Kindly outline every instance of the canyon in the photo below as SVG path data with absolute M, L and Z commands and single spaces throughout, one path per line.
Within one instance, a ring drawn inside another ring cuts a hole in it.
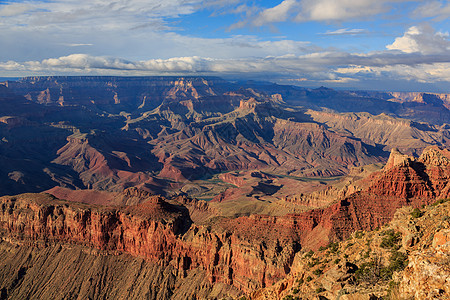
M 257 82 L 231 82 L 215 77 L 55 77 L 29 77 L 0 84 L 0 203 L 0 254 L 3 270 L 0 275 L 0 294 L 2 299 L 37 298 L 68 299 L 130 298 L 165 299 L 233 299 L 244 297 L 259 299 L 278 299 L 290 295 L 295 288 L 311 299 L 317 296 L 313 290 L 321 287 L 323 297 L 337 298 L 340 288 L 313 280 L 308 286 L 295 287 L 294 281 L 305 276 L 306 254 L 353 238 L 356 231 L 371 235 L 380 228 L 393 227 L 400 213 L 413 209 L 418 209 L 450 197 L 450 144 L 448 94 L 337 91 L 325 88 L 311 89 Z M 413 276 L 404 274 L 397 289 L 408 295 L 416 294 Z M 418 245 L 418 234 L 404 231 L 404 245 Z M 447 234 L 440 232 L 432 247 L 445 249 Z M 387 288 L 384 281 L 377 295 L 386 295 Z M 408 274 L 420 272 L 420 268 L 410 265 Z M 354 294 L 375 292 L 348 288 Z M 413 252 L 416 262 L 422 259 L 421 253 Z

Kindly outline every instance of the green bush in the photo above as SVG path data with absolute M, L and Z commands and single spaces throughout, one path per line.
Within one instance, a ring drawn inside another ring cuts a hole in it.
M 310 282 L 312 279 L 311 275 L 310 277 L 309 275 L 306 279 L 306 282 Z
M 297 294 L 299 291 L 299 289 L 298 288 L 294 288 L 292 292 L 293 294 Z
M 334 260 L 334 264 L 338 264 L 341 260 L 342 259 L 338 258 Z
M 319 260 L 318 258 L 314 258 L 306 265 L 310 268 L 311 268 L 317 265 L 318 263 L 319 265 Z
M 394 250 L 391 253 L 390 260 L 389 258 L 390 263 L 388 267 L 390 269 L 394 272 L 395 271 L 400 271 L 404 269 L 408 264 L 408 258 L 407 254 Z
M 389 282 L 387 293 L 387 299 L 399 299 L 398 294 L 399 287 L 399 283 L 396 282 L 392 280 L 392 281 Z
M 317 294 L 323 292 L 327 290 L 322 287 L 320 287 L 316 289 L 316 292 Z
M 396 250 L 392 250 L 391 255 L 389 259 L 389 264 L 385 267 L 381 262 L 381 258 L 377 256 L 373 258 L 368 262 L 363 263 L 358 269 L 355 274 L 358 283 L 365 282 L 370 284 L 374 284 L 380 281 L 384 281 L 391 280 L 394 272 L 403 270 L 407 266 L 408 262 L 408 256 L 405 254 Z
M 363 237 L 364 236 L 364 232 L 360 231 L 356 231 L 355 233 L 355 237 L 359 239 Z
M 436 206 L 440 204 L 442 204 L 450 200 L 450 199 L 446 198 L 448 199 L 440 199 L 433 203 L 432 206 Z
M 310 250 L 310 251 L 306 253 L 304 257 L 307 258 L 309 258 L 313 256 L 314 252 L 315 251 Z
M 331 253 L 336 253 L 339 249 L 339 243 L 335 242 L 337 243 L 330 243 L 328 247 L 329 248 Z
M 319 269 L 314 270 L 313 273 L 314 275 L 319 276 L 323 273 L 323 270 L 319 268 Z
M 365 282 L 370 284 L 374 284 L 378 282 L 382 277 L 382 270 L 383 266 L 381 262 L 381 258 L 377 256 L 373 258 L 369 261 L 364 263 L 357 269 L 355 273 L 356 281 L 358 283 Z
M 398 245 L 401 240 L 401 233 L 397 232 L 396 232 L 392 229 L 391 229 L 382 233 L 383 236 L 382 241 L 380 245 L 380 247 L 387 249 L 395 249 L 395 250 L 399 249 L 399 245 Z
M 424 211 L 423 213 L 420 209 L 416 208 L 414 208 L 412 212 L 411 211 L 411 216 L 414 218 L 419 218 L 423 216 L 424 215 Z

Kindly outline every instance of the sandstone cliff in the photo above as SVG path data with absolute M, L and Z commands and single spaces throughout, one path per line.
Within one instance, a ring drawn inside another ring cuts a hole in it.
M 344 198 L 331 206 L 302 213 L 275 217 L 262 215 L 243 216 L 235 218 L 216 217 L 208 220 L 200 216 L 201 212 L 212 214 L 205 202 L 192 202 L 184 198 L 169 200 L 130 188 L 122 195 L 115 195 L 108 202 L 116 206 L 102 206 L 59 200 L 47 194 L 27 194 L 1 198 L 1 208 L 0 222 L 4 239 L 35 242 L 76 244 L 104 251 L 115 251 L 145 258 L 166 268 L 170 266 L 176 276 L 184 277 L 201 272 L 206 275 L 208 286 L 221 286 L 221 293 L 247 292 L 261 287 L 270 286 L 290 273 L 295 264 L 295 258 L 301 249 L 315 249 L 347 237 L 356 230 L 371 230 L 388 223 L 393 217 L 396 209 L 405 205 L 419 206 L 432 202 L 436 197 L 448 197 L 449 152 L 438 148 L 430 148 L 419 158 L 397 159 L 403 155 L 394 151 L 390 160 L 392 163 L 381 172 L 372 174 L 368 179 L 372 183 L 369 187 Z M 191 217 L 196 211 L 202 223 L 193 223 Z M 78 199 L 69 193 L 68 198 Z M 127 203 L 136 205 L 120 206 Z

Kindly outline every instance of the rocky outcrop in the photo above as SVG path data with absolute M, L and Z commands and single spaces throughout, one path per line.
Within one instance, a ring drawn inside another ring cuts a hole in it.
M 254 237 L 247 234 L 248 226 L 234 231 L 225 223 L 216 224 L 213 231 L 210 226 L 198 226 L 191 223 L 187 209 L 175 203 L 171 204 L 157 196 L 148 197 L 146 202 L 135 206 L 121 207 L 101 207 L 59 200 L 44 194 L 27 194 L 19 196 L 1 198 L 1 207 L 0 226 L 7 237 L 27 240 L 74 243 L 102 250 L 119 251 L 148 259 L 164 266 L 170 265 L 181 274 L 196 269 L 204 271 L 210 283 L 221 283 L 246 291 L 262 286 L 270 285 L 284 276 L 288 271 L 293 257 L 298 249 L 293 236 L 286 235 L 284 240 L 268 240 L 263 236 Z M 252 221 L 253 225 L 262 228 L 277 220 L 268 220 L 257 218 Z M 278 222 L 275 227 L 280 229 L 285 225 Z
M 345 241 L 330 244 L 314 252 L 299 252 L 295 257 L 291 273 L 284 279 L 269 287 L 254 291 L 249 298 L 255 300 L 286 299 L 298 297 L 306 299 L 448 299 L 450 295 L 449 285 L 450 275 L 449 259 L 450 255 L 450 202 L 444 198 L 434 203 L 417 210 L 410 207 L 399 208 L 390 222 L 374 231 L 359 231 L 354 233 Z

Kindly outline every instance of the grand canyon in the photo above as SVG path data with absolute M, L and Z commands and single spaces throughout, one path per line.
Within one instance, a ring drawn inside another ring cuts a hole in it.
M 450 297 L 450 180 L 450 94 L 440 93 L 336 90 L 324 87 L 309 88 L 258 81 L 229 81 L 217 77 L 179 76 L 116 77 L 112 76 L 36 76 L 2 82 L 0 86 L 0 299 L 445 299 Z

